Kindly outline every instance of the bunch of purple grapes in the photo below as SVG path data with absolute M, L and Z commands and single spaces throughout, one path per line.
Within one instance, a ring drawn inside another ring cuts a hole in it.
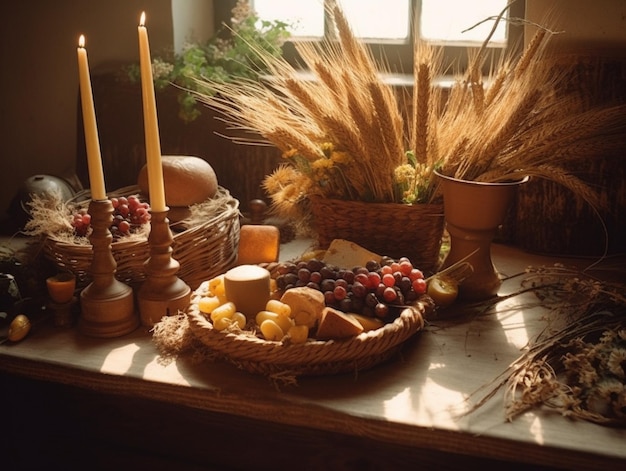
M 406 258 L 394 260 L 386 256 L 381 263 L 372 260 L 365 265 L 348 269 L 338 268 L 316 259 L 304 261 L 282 263 L 278 268 L 276 279 L 278 289 L 284 291 L 296 287 L 306 286 L 320 291 L 324 294 L 325 304 L 346 312 L 351 312 L 379 318 L 387 322 L 393 320 L 405 306 L 418 300 L 426 291 L 426 283 L 423 272 L 417 268 Z
M 141 201 L 137 195 L 132 195 L 127 197 L 111 197 L 110 200 L 114 209 L 113 214 L 113 219 L 110 228 L 111 233 L 114 239 L 129 235 L 131 233 L 139 227 L 149 222 L 151 217 L 149 203 Z M 87 236 L 91 225 L 91 216 L 86 208 L 80 208 L 73 214 L 72 225 L 77 236 Z

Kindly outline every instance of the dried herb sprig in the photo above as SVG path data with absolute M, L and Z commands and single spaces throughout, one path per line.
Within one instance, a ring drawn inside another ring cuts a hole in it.
M 530 344 L 525 352 L 491 383 L 473 394 L 470 398 L 481 397 L 467 413 L 472 413 L 494 397 L 499 390 L 504 389 L 505 418 L 510 421 L 525 411 L 544 406 L 553 409 L 565 416 L 613 426 L 626 426 L 626 297 L 624 284 L 595 280 L 577 271 L 557 265 L 551 267 L 529 268 L 519 293 L 532 291 L 540 298 L 542 305 L 550 309 L 550 319 L 555 321 Z M 563 326 L 554 327 L 559 320 Z

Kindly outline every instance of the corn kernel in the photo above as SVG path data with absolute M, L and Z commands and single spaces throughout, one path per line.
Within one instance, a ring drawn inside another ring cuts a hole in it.
M 291 312 L 291 307 L 287 304 L 275 299 L 269 299 L 266 305 L 266 310 L 269 311 L 274 312 L 278 314 L 286 316 L 290 316 Z

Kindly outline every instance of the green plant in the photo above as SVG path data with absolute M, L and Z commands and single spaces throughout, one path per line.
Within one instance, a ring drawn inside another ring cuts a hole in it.
M 215 92 L 203 82 L 223 83 L 238 79 L 258 79 L 260 74 L 267 72 L 267 67 L 259 58 L 259 50 L 272 57 L 282 56 L 282 46 L 289 37 L 289 24 L 281 21 L 271 21 L 261 20 L 246 0 L 239 0 L 232 11 L 231 25 L 225 25 L 211 38 L 204 43 L 188 42 L 180 53 L 176 53 L 172 50 L 167 50 L 153 57 L 152 66 L 155 89 L 160 90 L 173 86 L 179 89 L 177 97 L 180 106 L 179 117 L 185 122 L 191 122 L 201 114 L 195 93 L 210 94 Z M 124 71 L 130 82 L 137 83 L 141 80 L 139 65 L 135 63 L 125 67 Z

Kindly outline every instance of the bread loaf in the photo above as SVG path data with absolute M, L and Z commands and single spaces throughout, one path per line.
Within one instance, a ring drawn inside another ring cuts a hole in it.
M 211 165 L 203 159 L 193 156 L 167 155 L 162 157 L 163 178 L 166 203 L 169 207 L 187 207 L 194 204 L 201 203 L 214 196 L 218 188 L 218 183 L 216 175 Z M 141 169 L 138 176 L 138 186 L 143 193 L 150 195 L 146 164 Z
M 304 286 L 288 289 L 282 296 L 280 301 L 290 306 L 291 310 L 291 316 L 297 325 L 305 325 L 312 329 L 316 326 L 318 321 L 325 306 L 325 301 L 324 294 L 316 289 Z

